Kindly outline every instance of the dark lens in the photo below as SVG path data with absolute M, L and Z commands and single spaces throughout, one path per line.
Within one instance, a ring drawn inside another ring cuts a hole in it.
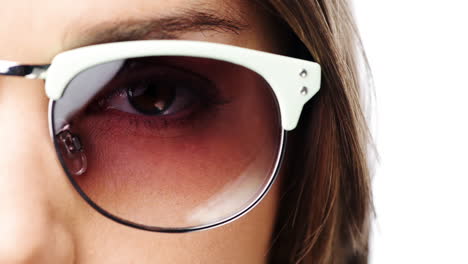
M 264 192 L 270 183 L 278 162 L 282 141 L 282 132 L 278 106 L 270 87 L 262 77 L 247 68 L 230 63 L 209 59 L 185 57 L 146 57 L 115 61 L 95 66 L 82 72 L 69 83 L 62 98 L 54 103 L 53 112 L 56 143 L 62 162 L 72 180 L 93 204 L 109 215 L 140 225 L 171 229 L 194 228 L 226 221 L 251 206 Z M 85 157 L 85 171 L 79 169 Z M 70 144 L 81 145 L 77 151 Z

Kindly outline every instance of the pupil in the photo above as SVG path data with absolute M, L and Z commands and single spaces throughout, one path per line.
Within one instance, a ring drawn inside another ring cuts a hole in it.
M 176 89 L 168 83 L 162 82 L 140 82 L 135 85 L 127 90 L 127 94 L 130 104 L 139 112 L 149 115 L 158 115 L 163 113 L 170 108 L 174 101 Z

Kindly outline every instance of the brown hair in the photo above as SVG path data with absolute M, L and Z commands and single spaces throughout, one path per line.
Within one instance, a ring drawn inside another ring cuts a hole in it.
M 293 33 L 292 55 L 317 61 L 322 67 L 322 86 L 319 92 L 305 108 L 298 126 L 289 136 L 290 143 L 281 186 L 282 190 L 279 212 L 269 254 L 269 263 L 332 263 L 347 264 L 368 263 L 369 220 L 372 210 L 369 169 L 369 147 L 371 142 L 364 115 L 362 86 L 360 80 L 362 69 L 368 69 L 365 57 L 347 0 L 262 0 L 260 4 L 264 6 Z M 361 61 L 365 67 L 359 68 Z

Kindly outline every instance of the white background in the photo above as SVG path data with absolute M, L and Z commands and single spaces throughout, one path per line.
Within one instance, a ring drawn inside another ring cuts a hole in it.
M 354 0 L 355 13 L 375 79 L 377 118 L 375 134 L 380 160 L 374 180 L 374 193 L 377 216 L 373 238 L 371 264 L 398 263 L 468 263 L 468 0 Z

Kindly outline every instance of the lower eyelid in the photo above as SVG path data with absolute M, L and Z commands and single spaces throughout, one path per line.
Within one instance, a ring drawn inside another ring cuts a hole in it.
M 135 115 L 117 110 L 113 109 L 109 109 L 102 112 L 89 115 L 84 115 L 81 119 L 80 123 L 86 124 L 94 129 L 91 129 L 100 135 L 95 136 L 113 136 L 122 137 L 131 136 L 147 138 L 168 138 L 188 136 L 193 136 L 194 131 L 200 132 L 205 129 L 208 129 L 217 122 L 218 109 L 214 109 L 208 113 L 203 113 L 199 115 L 172 116 L 166 117 L 165 116 L 153 117 L 141 115 Z

